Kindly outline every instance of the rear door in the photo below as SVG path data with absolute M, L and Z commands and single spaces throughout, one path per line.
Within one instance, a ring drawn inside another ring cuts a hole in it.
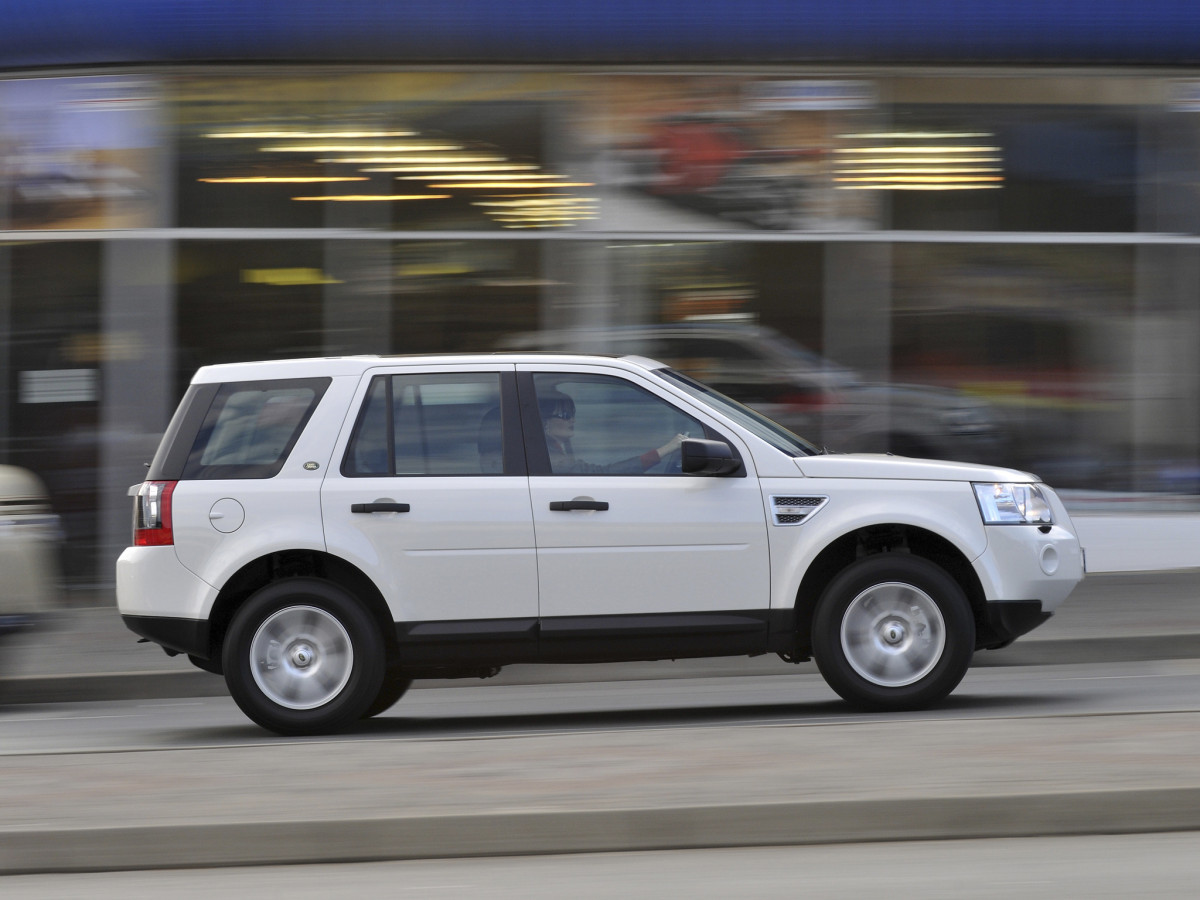
M 477 640 L 533 645 L 536 637 L 538 582 L 527 474 L 521 444 L 512 364 L 429 367 L 381 367 L 366 374 L 355 401 L 353 426 L 341 437 L 334 457 L 341 465 L 324 480 L 321 497 L 328 551 L 360 566 L 382 590 L 403 640 L 431 646 Z

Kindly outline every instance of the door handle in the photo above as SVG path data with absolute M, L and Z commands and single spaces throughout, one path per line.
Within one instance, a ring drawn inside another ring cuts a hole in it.
M 388 502 L 377 501 L 369 503 L 356 503 L 351 505 L 351 513 L 358 513 L 392 512 L 401 513 L 410 511 L 410 504 L 406 503 Z
M 548 508 L 553 511 L 586 510 L 605 511 L 609 509 L 609 503 L 606 501 L 582 500 L 570 500 L 568 501 L 551 501 Z

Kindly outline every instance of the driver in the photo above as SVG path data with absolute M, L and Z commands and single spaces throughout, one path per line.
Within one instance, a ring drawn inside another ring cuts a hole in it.
M 687 435 L 677 434 L 660 447 L 649 450 L 638 456 L 608 464 L 590 463 L 576 458 L 571 443 L 575 427 L 575 404 L 571 397 L 559 391 L 552 391 L 539 396 L 539 407 L 553 474 L 640 474 L 647 471 L 668 455 L 678 449 Z

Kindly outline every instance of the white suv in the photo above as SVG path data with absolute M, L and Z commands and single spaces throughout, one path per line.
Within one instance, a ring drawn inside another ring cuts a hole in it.
M 128 628 L 224 677 L 239 707 L 262 727 L 284 734 L 327 732 L 388 709 L 416 678 L 487 676 L 512 663 L 628 661 L 776 653 L 791 663 L 814 657 L 833 690 L 858 707 L 880 710 L 915 709 L 943 699 L 960 682 L 976 649 L 1001 647 L 1045 621 L 1084 576 L 1083 554 L 1068 515 L 1053 490 L 1013 470 L 879 455 L 829 455 L 695 381 L 648 359 L 529 354 L 296 360 L 213 366 L 198 370 L 158 449 L 145 482 L 134 488 L 134 542 L 117 563 L 118 603 Z

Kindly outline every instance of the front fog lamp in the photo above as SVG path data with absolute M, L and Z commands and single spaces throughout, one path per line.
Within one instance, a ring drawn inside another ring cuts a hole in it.
M 1039 485 L 1020 483 L 972 484 L 983 519 L 986 524 L 1021 524 L 1048 525 L 1053 523 L 1053 516 L 1045 495 Z

